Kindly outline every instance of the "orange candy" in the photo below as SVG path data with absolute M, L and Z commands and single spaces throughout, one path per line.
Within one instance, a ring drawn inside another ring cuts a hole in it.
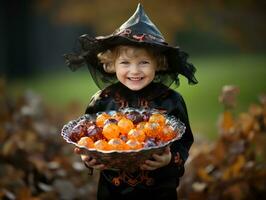
M 106 124 L 103 128 L 102 134 L 103 134 L 106 139 L 110 140 L 114 138 L 118 138 L 120 134 L 120 130 L 118 126 L 116 124 L 112 123 L 108 124 Z
M 141 130 L 143 130 L 145 128 L 145 124 L 148 122 L 141 122 L 137 124 L 136 129 Z
M 145 131 L 147 137 L 158 138 L 160 137 L 160 134 L 162 129 L 159 123 L 153 122 L 147 122 L 144 127 L 144 131 Z
M 120 130 L 121 134 L 127 135 L 130 130 L 134 128 L 134 125 L 132 121 L 126 118 L 122 118 L 120 121 L 119 119 L 118 126 Z
M 136 140 L 130 139 L 125 143 L 129 146 L 129 148 L 132 150 L 137 150 L 142 148 L 143 146 L 141 143 Z
M 166 124 L 166 118 L 163 114 L 159 113 L 149 114 L 140 114 L 141 120 L 134 121 L 134 115 L 139 116 L 135 113 L 126 114 L 119 112 L 114 112 L 113 114 L 109 114 L 104 112 L 97 116 L 95 121 L 96 123 L 84 120 L 74 128 L 71 136 L 71 140 L 75 142 L 80 146 L 88 148 L 94 148 L 98 150 L 110 151 L 111 150 L 138 150 L 152 145 L 155 146 L 160 144 L 171 140 L 175 138 L 178 134 L 170 125 Z M 149 142 L 154 142 L 150 145 Z
M 94 148 L 94 144 L 93 140 L 89 137 L 83 137 L 78 141 L 78 145 L 83 146 L 89 148 Z
M 129 149 L 125 142 L 119 138 L 113 138 L 115 139 L 111 139 L 108 143 L 111 147 L 112 150 L 124 150 Z
M 113 114 L 112 117 L 113 118 L 117 120 L 118 121 L 122 119 L 124 117 L 122 113 L 117 112 Z
M 146 138 L 145 132 L 142 130 L 135 129 L 131 129 L 128 134 L 128 139 L 131 139 L 136 140 L 140 142 L 143 142 Z
M 155 113 L 151 115 L 149 119 L 149 122 L 154 123 L 159 123 L 162 127 L 164 125 L 166 120 L 164 116 L 161 114 L 159 113 Z
M 161 134 L 161 138 L 159 138 L 163 141 L 168 141 L 176 137 L 177 134 L 176 133 L 173 128 L 169 126 L 164 126 L 166 127 L 163 127 Z
M 103 140 L 99 140 L 94 143 L 94 147 L 99 150 L 103 150 L 107 151 L 111 150 L 111 146 L 109 145 L 107 141 Z
M 103 114 L 98 115 L 96 119 L 96 125 L 99 127 L 103 127 L 104 125 L 105 120 L 109 119 L 110 117 L 111 116 L 106 113 L 101 113 Z

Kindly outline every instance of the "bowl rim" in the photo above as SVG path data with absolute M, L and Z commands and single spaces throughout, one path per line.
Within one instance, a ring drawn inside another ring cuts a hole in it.
M 74 145 L 79 148 L 87 150 L 90 152 L 100 152 L 105 154 L 118 153 L 124 153 L 126 154 L 152 150 L 153 149 L 163 148 L 177 140 L 181 139 L 181 138 L 185 132 L 186 128 L 185 124 L 178 118 L 172 115 L 166 114 L 161 112 L 157 109 L 151 108 L 153 109 L 142 109 L 127 107 L 127 108 L 116 110 L 103 111 L 95 113 L 96 114 L 85 114 L 81 116 L 76 119 L 71 120 L 63 126 L 62 130 L 61 131 L 61 135 L 67 143 L 73 144 Z M 129 111 L 147 112 L 154 113 L 159 113 L 164 115 L 166 119 L 166 124 L 169 124 L 174 130 L 178 129 L 178 133 L 176 137 L 160 145 L 144 148 L 133 150 L 101 150 L 93 148 L 88 148 L 84 146 L 80 145 L 73 141 L 69 138 L 71 130 L 76 125 L 81 121 L 84 120 L 95 120 L 95 118 L 98 114 L 103 113 L 107 113 L 109 114 L 113 112 L 127 112 Z M 174 128 L 172 125 L 174 122 Z

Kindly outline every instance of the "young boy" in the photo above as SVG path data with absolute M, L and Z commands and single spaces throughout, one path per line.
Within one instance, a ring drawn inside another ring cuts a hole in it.
M 176 189 L 179 183 L 179 177 L 183 175 L 184 171 L 184 163 L 188 156 L 188 152 L 193 142 L 193 136 L 190 127 L 185 102 L 180 94 L 168 87 L 174 82 L 178 84 L 178 75 L 181 74 L 188 78 L 189 82 L 193 84 L 198 83 L 194 76 L 195 69 L 193 65 L 187 63 L 187 54 L 181 51 L 176 47 L 172 47 L 167 44 L 159 31 L 145 13 L 141 5 L 139 5 L 133 16 L 111 35 L 103 37 L 91 38 L 86 35 L 81 36 L 80 40 L 81 44 L 81 50 L 80 54 L 72 54 L 66 55 L 67 62 L 72 69 L 77 68 L 86 63 L 96 84 L 102 89 L 93 96 L 86 110 L 88 114 L 102 111 L 115 110 L 126 107 L 143 108 L 154 108 L 175 116 L 185 123 L 186 130 L 182 138 L 166 148 L 163 154 L 159 155 L 155 154 L 151 160 L 147 160 L 134 172 L 128 172 L 127 169 L 116 171 L 106 169 L 104 165 L 87 156 L 82 156 L 82 159 L 88 167 L 101 170 L 98 188 L 98 199 L 134 199 L 138 198 L 157 199 L 177 199 Z

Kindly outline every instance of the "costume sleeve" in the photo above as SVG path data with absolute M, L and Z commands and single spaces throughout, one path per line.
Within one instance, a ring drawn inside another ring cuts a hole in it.
M 85 113 L 88 114 L 94 114 L 98 112 L 99 112 L 100 96 L 101 91 L 99 91 L 95 94 L 94 94 L 90 100 L 90 101 L 86 109 Z
M 172 163 L 170 164 L 176 164 L 180 167 L 181 177 L 184 172 L 184 164 L 187 159 L 189 155 L 189 150 L 194 141 L 193 135 L 190 126 L 189 121 L 188 114 L 185 102 L 181 95 L 179 94 L 178 94 L 175 101 L 177 101 L 176 103 L 177 107 L 170 113 L 168 114 L 176 116 L 178 118 L 185 124 L 186 128 L 185 132 L 181 138 L 181 139 L 173 143 L 171 147 L 172 157 Z M 182 160 L 182 162 L 180 163 L 174 163 L 174 159 L 177 154 L 178 152 L 180 156 Z
M 113 97 L 108 95 L 105 95 L 104 91 L 100 90 L 94 95 L 92 97 L 86 109 L 85 113 L 88 114 L 94 114 L 98 112 L 112 110 L 116 110 L 117 108 L 117 106 L 115 102 Z

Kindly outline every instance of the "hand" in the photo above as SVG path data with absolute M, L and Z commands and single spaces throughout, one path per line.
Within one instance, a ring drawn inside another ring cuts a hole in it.
M 177 152 L 175 157 L 174 158 L 174 163 L 177 165 L 181 165 L 183 162 L 183 160 L 182 160 L 179 152 Z
M 168 145 L 162 155 L 155 154 L 154 153 L 152 157 L 156 160 L 146 160 L 143 165 L 142 165 L 139 167 L 143 170 L 154 170 L 165 166 L 169 164 L 171 160 L 171 156 L 172 156 L 170 151 L 170 147 Z
M 103 164 L 98 164 L 96 160 L 97 159 L 94 159 L 91 157 L 87 155 L 85 155 L 83 150 L 77 147 L 74 150 L 75 153 L 81 155 L 81 158 L 84 163 L 85 163 L 86 167 L 93 167 L 91 168 L 101 170 L 105 169 L 105 165 Z

